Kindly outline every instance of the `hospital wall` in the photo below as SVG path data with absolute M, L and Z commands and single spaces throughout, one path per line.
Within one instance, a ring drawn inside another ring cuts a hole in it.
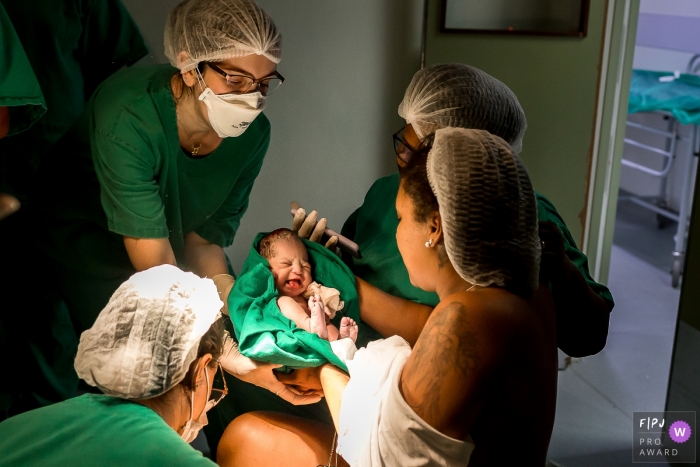
M 376 179 L 396 169 L 391 135 L 403 124 L 397 114 L 397 107 L 412 76 L 419 67 L 422 0 L 306 0 L 302 2 L 285 0 L 257 0 L 278 25 L 283 37 L 282 60 L 277 69 L 287 79 L 277 93 L 269 98 L 265 112 L 272 124 L 272 141 L 261 172 L 253 188 L 248 211 L 244 217 L 233 245 L 227 252 L 235 269 L 239 271 L 256 233 L 290 225 L 289 202 L 296 199 L 306 208 L 316 209 L 329 219 L 329 227 L 339 230 L 347 217 L 361 204 L 368 189 Z M 152 54 L 142 63 L 162 63 L 166 61 L 162 51 L 162 36 L 167 13 L 179 2 L 172 0 L 123 0 L 140 27 Z
M 696 0 L 640 0 L 640 11 L 633 65 L 635 69 L 684 72 L 691 58 L 700 51 L 700 3 Z M 658 196 L 662 187 L 660 178 L 642 172 L 629 167 L 623 166 L 621 170 L 620 188 L 635 195 L 644 196 Z M 668 176 L 666 192 L 668 206 L 676 211 L 680 208 L 685 162 L 689 156 L 689 141 L 679 141 L 676 153 L 678 157 Z M 663 167 L 664 159 L 649 152 L 630 145 L 624 145 L 624 158 L 658 170 Z M 652 114 L 637 114 L 630 117 L 630 120 L 664 130 L 668 129 L 668 122 L 658 115 Z M 663 148 L 666 142 L 663 138 L 644 133 L 629 127 L 626 136 L 659 147 Z M 690 138 L 690 127 L 682 126 L 679 131 L 684 138 Z
M 569 227 L 576 242 L 581 243 L 586 210 L 587 187 L 593 143 L 597 93 L 605 19 L 606 0 L 591 0 L 587 34 L 586 38 L 446 33 L 440 32 L 442 0 L 430 0 L 429 30 L 427 40 L 427 63 L 462 62 L 478 67 L 502 81 L 514 91 L 524 109 L 528 122 L 528 129 L 524 139 L 522 157 L 528 169 L 536 190 L 551 199 Z

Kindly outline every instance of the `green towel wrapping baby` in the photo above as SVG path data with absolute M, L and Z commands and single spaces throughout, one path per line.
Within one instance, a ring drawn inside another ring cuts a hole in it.
M 258 361 L 282 364 L 290 369 L 313 367 L 329 362 L 347 371 L 344 359 L 353 357 L 358 330 L 359 306 L 354 275 L 336 255 L 322 246 L 300 238 L 289 229 L 280 229 L 268 234 L 262 233 L 257 235 L 239 276 L 228 298 L 228 307 L 242 354 Z

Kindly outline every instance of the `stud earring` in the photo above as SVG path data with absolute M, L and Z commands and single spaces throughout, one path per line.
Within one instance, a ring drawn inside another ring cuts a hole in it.
M 425 247 L 428 248 L 432 247 L 433 241 L 433 239 L 428 240 L 430 241 L 425 242 Z

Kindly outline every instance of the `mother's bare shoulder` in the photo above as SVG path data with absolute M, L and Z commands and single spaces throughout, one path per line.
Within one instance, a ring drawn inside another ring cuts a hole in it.
M 518 296 L 503 289 L 495 288 L 487 288 L 476 291 L 462 292 L 445 297 L 434 309 L 425 327 L 430 326 L 432 320 L 436 324 L 448 321 L 456 325 L 454 329 L 455 332 L 476 332 L 502 335 L 514 332 L 517 333 L 534 318 L 534 311 L 530 302 Z

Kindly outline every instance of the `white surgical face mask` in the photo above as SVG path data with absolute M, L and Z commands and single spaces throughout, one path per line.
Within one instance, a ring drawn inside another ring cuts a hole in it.
M 194 400 L 194 391 L 191 391 L 191 411 L 190 418 L 186 423 L 183 429 L 181 436 L 187 443 L 191 443 L 195 439 L 202 428 L 208 424 L 208 419 L 206 413 L 215 405 L 215 401 L 209 401 L 210 394 L 209 389 L 210 385 L 209 384 L 208 369 L 205 367 L 205 375 L 207 383 L 207 402 L 202 412 L 196 421 L 193 420 Z
M 243 94 L 225 94 L 217 95 L 208 87 L 204 89 L 204 79 L 199 75 L 199 82 L 202 92 L 199 97 L 200 101 L 204 102 L 207 107 L 209 120 L 212 127 L 221 138 L 240 136 L 265 108 L 265 97 L 259 92 Z

